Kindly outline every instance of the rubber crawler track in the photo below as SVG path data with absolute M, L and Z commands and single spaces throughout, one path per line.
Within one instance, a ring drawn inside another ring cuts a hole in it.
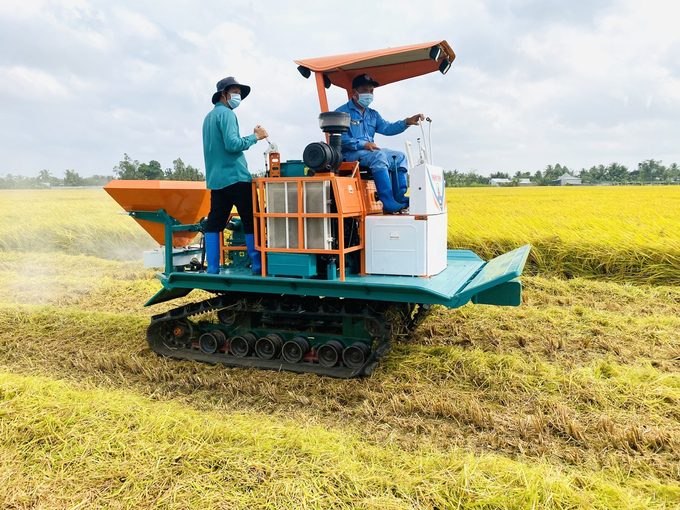
M 147 341 L 151 349 L 159 355 L 182 360 L 190 360 L 230 366 L 247 367 L 299 373 L 310 373 L 337 378 L 352 378 L 370 375 L 381 358 L 389 352 L 395 336 L 407 334 L 417 326 L 431 310 L 428 305 L 330 298 L 287 296 L 264 296 L 245 293 L 228 293 L 172 309 L 153 317 L 147 331 Z M 201 320 L 197 322 L 190 319 L 224 309 L 235 315 L 250 314 L 261 318 L 261 323 L 253 328 L 296 326 L 295 331 L 305 334 L 304 326 L 310 327 L 315 331 L 335 328 L 335 337 L 344 317 L 363 321 L 366 330 L 373 339 L 370 352 L 363 365 L 357 368 L 350 368 L 340 363 L 333 367 L 325 367 L 315 361 L 287 362 L 282 358 L 267 360 L 254 355 L 240 358 L 225 352 L 207 354 L 196 347 L 196 340 L 209 324 Z M 184 333 L 180 340 L 168 332 L 179 326 Z

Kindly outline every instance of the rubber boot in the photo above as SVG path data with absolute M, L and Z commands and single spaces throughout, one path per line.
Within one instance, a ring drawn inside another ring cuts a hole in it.
M 212 274 L 219 274 L 220 270 L 220 232 L 205 232 L 204 235 L 206 254 L 207 264 L 207 273 Z
M 261 254 L 255 247 L 255 243 L 254 234 L 245 234 L 247 251 L 249 256 L 251 260 L 251 266 L 253 274 L 261 274 L 262 270 L 261 261 Z
M 389 173 L 387 169 L 380 169 L 376 170 L 373 170 L 373 177 L 379 198 L 383 204 L 383 213 L 392 213 L 397 212 L 405 208 L 405 205 L 395 201 L 392 190 Z
M 395 195 L 395 199 L 396 201 L 406 205 L 408 207 L 410 202 L 408 197 L 404 195 L 408 192 L 408 187 L 407 170 L 404 168 L 399 168 L 397 172 L 398 187 L 398 191 Z

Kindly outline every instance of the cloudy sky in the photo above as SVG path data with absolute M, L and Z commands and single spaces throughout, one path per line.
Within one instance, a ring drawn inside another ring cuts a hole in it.
M 389 121 L 421 112 L 431 117 L 434 161 L 448 170 L 491 172 L 535 171 L 557 163 L 577 169 L 616 161 L 634 169 L 640 161 L 651 158 L 680 163 L 680 2 L 673 0 L 405 0 L 284 2 L 275 0 L 210 2 L 203 0 L 0 0 L 0 174 L 36 175 L 42 168 L 61 178 L 65 169 L 73 169 L 81 175 L 109 174 L 125 153 L 142 162 L 157 159 L 167 169 L 175 158 L 203 169 L 201 126 L 217 81 L 230 74 L 253 89 L 237 111 L 243 136 L 262 123 L 285 159 L 300 159 L 306 143 L 322 139 L 317 123 L 318 103 L 314 82 L 300 77 L 293 60 L 447 39 L 458 56 L 447 76 L 435 73 L 377 89 L 373 105 Z M 421 129 L 413 127 L 397 137 L 376 139 L 379 144 L 402 150 L 407 139 L 415 144 Z M 264 141 L 247 151 L 252 171 L 263 168 Z M 334 107 L 347 100 L 343 90 L 332 87 L 328 100 Z

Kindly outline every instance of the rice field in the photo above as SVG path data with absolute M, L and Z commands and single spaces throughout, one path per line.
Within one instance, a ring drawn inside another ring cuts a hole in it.
M 534 246 L 524 281 L 523 305 L 514 309 L 468 305 L 456 310 L 438 308 L 412 335 L 400 338 L 370 379 L 348 381 L 174 361 L 156 357 L 143 340 L 150 316 L 166 308 L 145 309 L 142 305 L 159 287 L 152 270 L 143 269 L 139 253 L 155 243 L 101 190 L 1 191 L 0 201 L 0 507 L 9 509 L 134 508 L 373 508 L 378 509 L 523 508 L 680 508 L 680 233 L 675 219 L 680 208 L 680 188 L 449 189 L 449 247 L 471 249 L 486 258 L 529 242 Z
M 680 210 L 680 190 L 676 187 L 617 187 L 460 188 L 448 191 L 449 221 L 448 248 L 461 247 L 472 250 L 487 259 L 529 242 L 533 247 L 529 264 L 532 272 L 563 277 L 599 278 L 624 282 L 680 284 L 680 230 L 677 223 Z

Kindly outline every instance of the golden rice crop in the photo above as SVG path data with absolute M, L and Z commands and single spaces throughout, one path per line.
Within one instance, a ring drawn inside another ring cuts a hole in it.
M 447 190 L 449 213 L 448 248 L 469 249 L 487 260 L 524 244 L 532 244 L 528 270 L 539 273 L 573 277 L 601 277 L 619 281 L 680 283 L 680 232 L 676 219 L 680 212 L 680 187 L 674 186 L 656 187 L 581 187 L 485 188 L 455 188 Z M 138 260 L 142 250 L 156 248 L 155 242 L 128 216 L 116 214 L 122 210 L 102 189 L 90 190 L 0 190 L 0 251 L 31 252 L 61 252 L 124 260 Z
M 0 500 L 5 508 L 160 508 L 195 509 L 215 508 L 406 509 L 459 508 L 470 505 L 479 508 L 664 508 L 675 490 L 651 480 L 627 482 L 624 473 L 616 473 L 611 481 L 597 471 L 586 475 L 568 467 L 558 468 L 539 461 L 530 465 L 489 453 L 473 455 L 455 447 L 443 452 L 423 448 L 407 452 L 394 443 L 370 444 L 362 440 L 360 432 L 340 434 L 298 419 L 279 420 L 262 413 L 233 413 L 197 412 L 172 403 L 159 403 L 123 391 L 75 390 L 65 383 L 0 373 L 0 411 L 2 418 L 0 468 Z
M 426 508 L 476 504 L 483 508 L 524 508 L 528 501 L 538 508 L 667 508 L 680 503 L 678 480 L 680 380 L 677 375 L 678 336 L 663 337 L 663 327 L 679 327 L 677 295 L 668 296 L 656 318 L 642 310 L 656 301 L 654 288 L 640 291 L 636 321 L 625 318 L 629 310 L 596 314 L 590 319 L 601 331 L 580 331 L 572 340 L 561 332 L 579 327 L 583 310 L 555 310 L 552 299 L 579 300 L 581 293 L 557 283 L 532 278 L 528 288 L 537 311 L 475 307 L 439 312 L 414 336 L 401 342 L 370 380 L 346 381 L 164 360 L 153 355 L 143 342 L 146 317 L 41 306 L 13 306 L 0 308 L 0 366 L 12 373 L 0 376 L 0 478 L 6 481 L 0 490 L 3 508 L 68 508 L 81 502 L 90 508 L 111 507 L 221 508 L 267 507 L 269 497 L 281 508 L 307 507 Z M 68 385 L 22 377 L 15 374 L 36 374 L 69 381 Z M 518 337 L 539 326 L 536 336 L 522 346 Z M 270 475 L 264 480 L 247 476 L 261 469 Z M 541 292 L 531 292 L 536 281 Z
M 152 270 L 142 269 L 139 252 L 154 243 L 130 217 L 115 215 L 119 208 L 102 190 L 0 191 L 0 508 L 440 508 L 680 508 L 680 292 L 671 255 L 677 247 L 678 231 L 670 229 L 679 194 L 669 188 L 533 189 L 449 189 L 449 247 L 472 249 L 486 258 L 528 242 L 535 244 L 531 261 L 535 276 L 523 276 L 523 305 L 516 308 L 469 306 L 454 310 L 439 308 L 410 336 L 400 337 L 371 378 L 350 381 L 167 360 L 154 355 L 143 340 L 150 315 L 176 305 L 172 303 L 146 309 L 141 306 L 159 287 Z M 651 272 L 634 257 L 656 262 L 658 276 L 643 280 Z M 589 258 L 609 252 L 608 265 L 597 268 Z M 616 232 L 637 218 L 637 236 Z M 604 203 L 624 205 L 610 211 Z
M 538 272 L 570 277 L 600 277 L 619 281 L 680 283 L 680 230 L 677 219 L 680 214 L 680 186 L 622 187 L 542 187 L 520 188 L 457 188 L 446 190 L 449 212 L 448 247 L 469 249 L 486 259 L 502 254 L 513 248 L 529 243 L 532 247 L 528 269 Z
M 0 251 L 11 252 L 40 252 L 44 253 L 61 252 L 76 255 L 91 255 L 102 258 L 125 260 L 136 260 L 141 258 L 141 251 L 158 248 L 156 242 L 128 216 L 118 214 L 122 209 L 101 189 L 80 189 L 76 190 L 0 190 Z

